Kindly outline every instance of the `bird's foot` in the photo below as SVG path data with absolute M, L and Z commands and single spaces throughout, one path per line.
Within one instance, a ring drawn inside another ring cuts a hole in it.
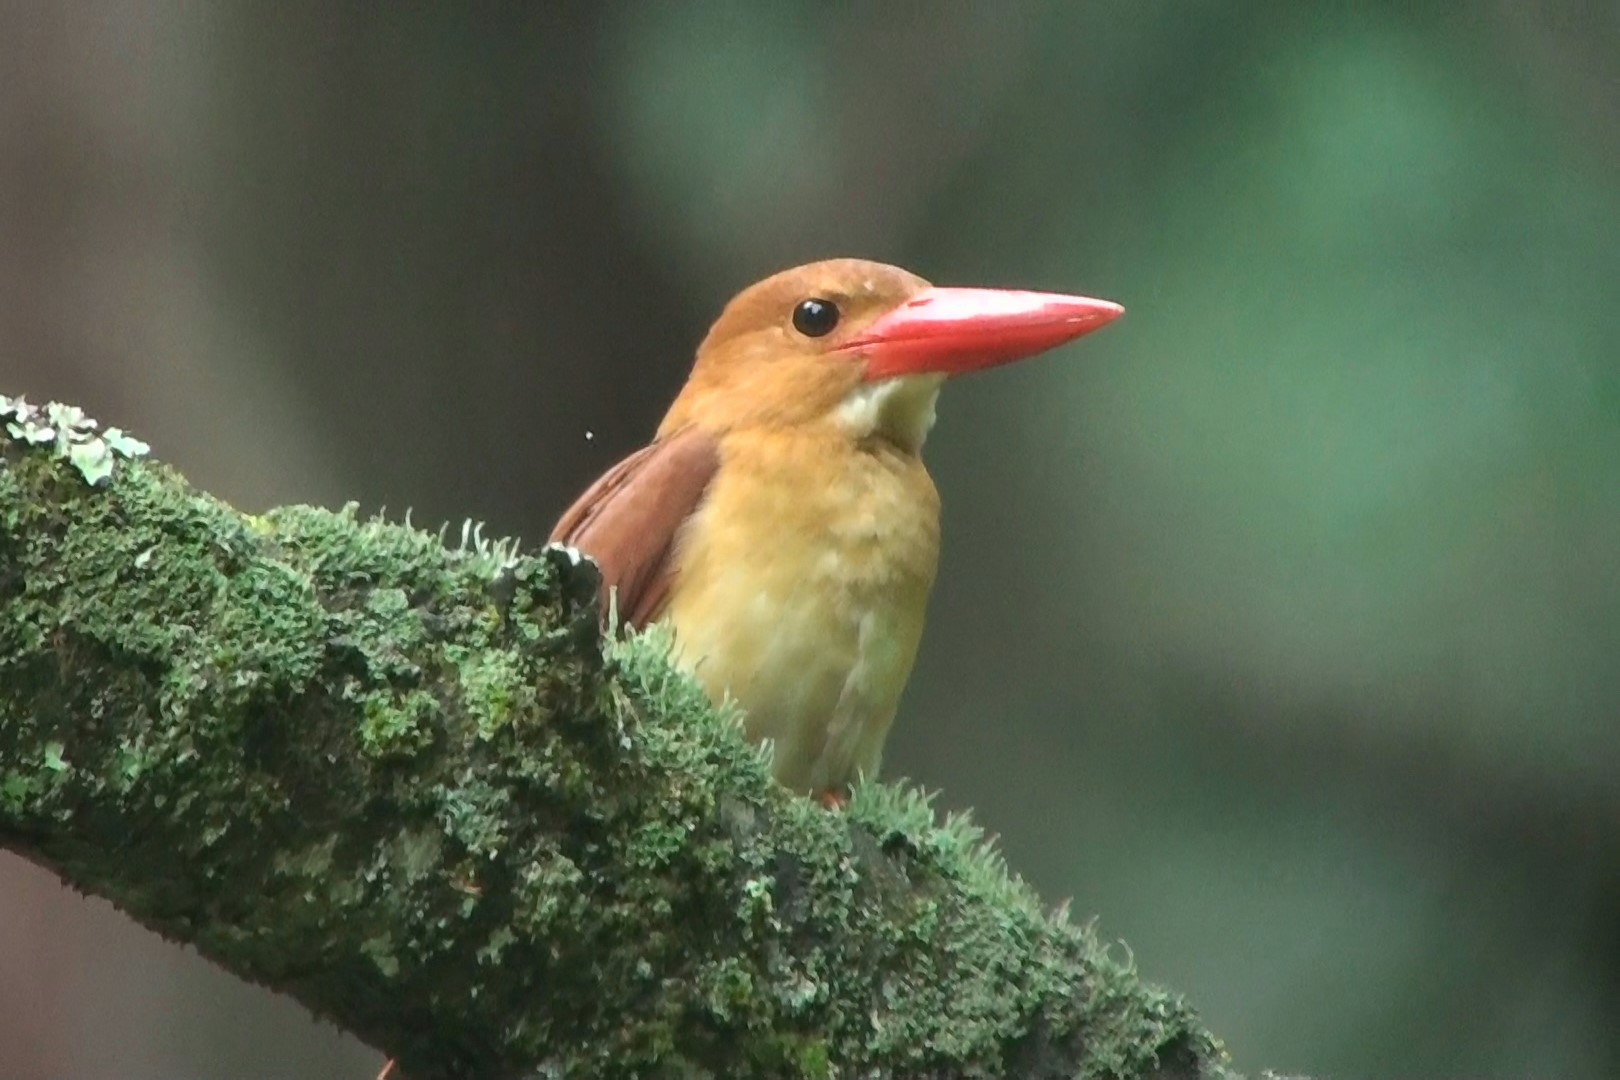
M 817 795 L 817 800 L 823 808 L 832 811 L 841 810 L 845 808 L 849 800 L 850 794 L 848 789 L 843 787 L 827 788 Z
M 389 1080 L 390 1076 L 394 1074 L 397 1063 L 395 1059 L 391 1058 L 385 1062 L 385 1064 L 377 1075 L 376 1080 Z

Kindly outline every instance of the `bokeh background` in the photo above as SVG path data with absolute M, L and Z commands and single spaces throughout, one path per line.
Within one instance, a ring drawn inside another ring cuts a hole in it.
M 1439 5 L 1254 2 L 429 5 L 11 0 L 0 5 L 0 391 L 70 400 L 141 435 L 197 484 L 249 510 L 292 501 L 413 512 L 417 523 L 474 517 L 536 541 L 586 481 L 649 435 L 709 320 L 735 289 L 777 268 L 836 253 L 897 261 L 937 281 L 1084 291 L 1125 301 L 1125 321 L 1054 356 L 951 387 L 927 452 L 944 497 L 946 548 L 930 626 L 886 764 L 996 831 L 1013 868 L 1129 945 L 1143 973 L 1190 996 L 1245 1070 L 1273 1067 L 1336 1076 L 1620 1076 L 1620 58 L 1620 7 L 1594 0 Z M 7 856 L 0 859 L 0 1074 L 11 1078 L 370 1077 L 379 1056 Z

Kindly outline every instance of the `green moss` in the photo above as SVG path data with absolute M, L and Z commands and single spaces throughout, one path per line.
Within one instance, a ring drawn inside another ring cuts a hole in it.
M 396 1055 L 412 1076 L 510 1075 L 542 1066 L 548 1075 L 785 1076 L 1216 1075 L 1221 1051 L 1179 1000 L 1145 985 L 1086 929 L 1047 912 L 964 817 L 937 822 L 925 796 L 906 788 L 867 784 L 839 814 L 780 790 L 735 721 L 668 665 L 668 637 L 658 632 L 604 643 L 597 628 L 595 572 L 554 551 L 526 555 L 467 526 L 457 547 L 402 525 L 296 506 L 248 519 L 191 490 L 162 466 L 122 461 L 95 487 L 68 460 L 14 433 L 0 440 L 0 837 L 246 977 L 269 983 Z
M 437 701 L 423 689 L 409 689 L 394 699 L 379 694 L 365 695 L 362 700 L 362 721 L 360 729 L 360 746 L 368 755 L 380 757 L 395 755 L 407 756 L 412 752 L 424 749 L 434 737 L 439 710 Z
M 6 815 L 12 817 L 20 815 L 39 794 L 28 777 L 15 772 L 0 773 L 0 798 Z
M 511 656 L 498 652 L 452 648 L 447 650 L 447 658 L 455 667 L 455 684 L 459 690 L 462 704 L 476 721 L 479 737 L 486 739 L 494 738 L 500 730 L 523 716 L 533 716 L 536 705 L 532 693 L 527 693 Z
M 399 974 L 400 962 L 395 954 L 394 943 L 385 936 L 369 937 L 362 944 L 362 952 L 376 967 L 379 973 L 388 978 L 393 978 Z

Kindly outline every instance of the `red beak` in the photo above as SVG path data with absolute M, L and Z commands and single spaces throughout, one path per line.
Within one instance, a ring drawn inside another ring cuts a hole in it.
M 1122 306 L 1106 300 L 1031 291 L 936 287 L 927 289 L 882 316 L 838 351 L 859 352 L 865 359 L 867 381 L 925 373 L 955 375 L 1003 364 L 1034 355 L 1100 328 L 1125 312 Z

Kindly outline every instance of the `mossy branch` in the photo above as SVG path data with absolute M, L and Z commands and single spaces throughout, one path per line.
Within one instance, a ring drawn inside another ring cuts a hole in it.
M 1047 912 L 963 821 L 936 826 L 925 800 L 907 789 L 868 784 L 844 812 L 827 812 L 774 786 L 757 754 L 690 682 L 670 671 L 657 638 L 605 645 L 596 627 L 594 570 L 554 550 L 531 555 L 465 538 L 457 547 L 407 527 L 300 507 L 249 517 L 191 489 L 166 467 L 120 457 L 143 449 L 126 437 L 0 398 L 0 842 L 245 978 L 274 988 L 397 1058 L 410 1077 L 595 1076 L 1220 1076 L 1222 1052 L 1178 998 L 1147 986 L 1089 930 Z

